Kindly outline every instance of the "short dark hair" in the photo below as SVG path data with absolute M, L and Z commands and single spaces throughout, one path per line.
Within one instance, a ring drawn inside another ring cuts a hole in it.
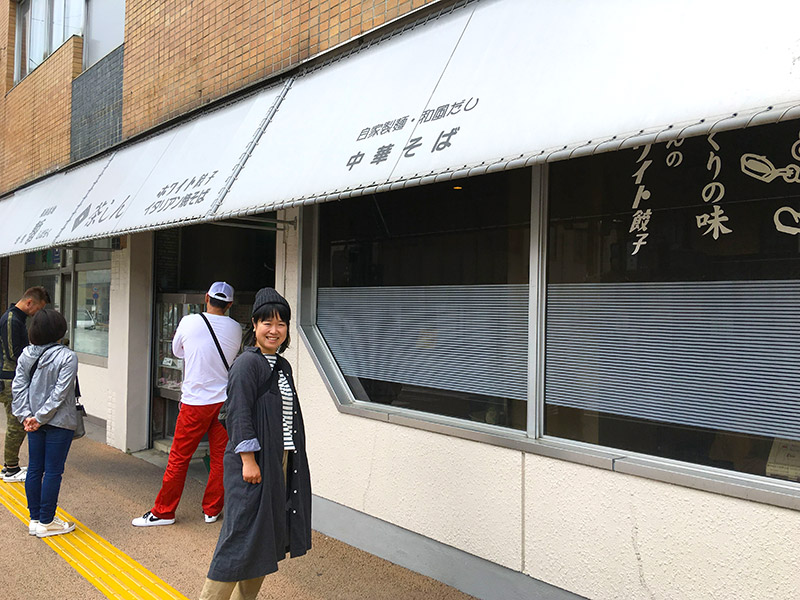
M 231 303 L 224 300 L 219 299 L 209 296 L 209 304 L 213 307 L 219 309 L 225 309 Z
M 35 345 L 44 345 L 54 343 L 60 341 L 66 333 L 68 327 L 65 319 L 56 309 L 42 309 L 33 316 L 29 334 L 30 342 Z
M 287 324 L 287 336 L 285 340 L 281 345 L 278 351 L 280 353 L 284 352 L 289 347 L 290 341 L 290 336 L 288 332 L 288 327 L 290 324 L 291 312 L 288 305 L 281 303 L 267 303 L 260 306 L 251 316 L 253 324 L 278 316 L 283 321 Z
M 24 300 L 28 299 L 32 299 L 39 303 L 51 304 L 51 299 L 49 294 L 45 288 L 41 286 L 34 286 L 27 289 L 23 295 L 21 299 Z

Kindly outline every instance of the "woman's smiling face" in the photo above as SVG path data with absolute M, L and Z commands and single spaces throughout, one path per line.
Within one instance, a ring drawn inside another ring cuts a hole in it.
M 287 338 L 288 332 L 288 324 L 276 313 L 274 313 L 265 320 L 253 322 L 256 342 L 257 345 L 264 354 L 276 354 Z

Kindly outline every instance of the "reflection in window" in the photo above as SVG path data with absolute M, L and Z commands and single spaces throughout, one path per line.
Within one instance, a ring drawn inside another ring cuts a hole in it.
M 317 324 L 356 399 L 523 430 L 526 426 L 530 212 L 530 172 L 518 171 L 470 179 L 457 186 L 447 183 L 370 196 L 341 203 L 330 203 L 320 206 L 320 240 Z
M 101 270 L 79 271 L 77 274 L 73 349 L 77 352 L 101 356 L 108 356 L 108 342 L 109 326 L 111 269 L 99 269 Z

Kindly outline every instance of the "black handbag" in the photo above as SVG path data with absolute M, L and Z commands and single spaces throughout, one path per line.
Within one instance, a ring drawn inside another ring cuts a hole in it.
M 76 373 L 75 390 L 77 418 L 77 425 L 72 439 L 78 439 L 85 436 L 86 432 L 84 420 L 86 416 L 86 412 L 84 407 L 80 402 L 81 393 L 77 374 Z

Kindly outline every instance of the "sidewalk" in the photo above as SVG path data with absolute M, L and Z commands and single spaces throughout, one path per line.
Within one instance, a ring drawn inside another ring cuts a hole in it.
M 59 505 L 97 534 L 191 599 L 198 598 L 222 523 L 204 524 L 201 507 L 203 485 L 192 475 L 204 475 L 200 460 L 190 472 L 174 526 L 134 529 L 129 521 L 150 508 L 160 486 L 163 467 L 148 461 L 165 463 L 164 454 L 148 452 L 139 457 L 126 454 L 91 438 L 102 436 L 103 431 L 88 426 L 89 436 L 75 442 L 68 458 L 60 496 Z M 278 572 L 266 577 L 259 599 L 326 600 L 467 600 L 471 597 L 441 583 L 388 562 L 314 531 L 312 550 L 305 557 L 281 561 Z M 0 503 L 0 533 L 5 571 L 2 592 L 3 600 L 23 600 L 64 598 L 101 599 L 106 597 L 41 540 L 30 536 L 21 522 Z M 5 414 L 0 410 L 0 432 L 5 435 Z M 27 441 L 22 448 L 22 465 L 27 464 Z

